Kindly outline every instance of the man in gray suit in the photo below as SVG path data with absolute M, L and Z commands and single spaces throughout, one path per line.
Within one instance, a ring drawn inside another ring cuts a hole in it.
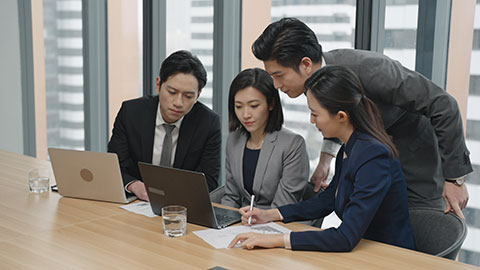
M 399 63 L 379 53 L 367 51 L 344 49 L 323 52 L 314 32 L 302 22 L 294 18 L 284 18 L 269 25 L 254 43 L 252 49 L 255 56 L 264 62 L 266 71 L 273 76 L 275 86 L 292 98 L 296 98 L 304 92 L 303 84 L 311 74 L 325 65 L 341 65 L 351 68 L 358 76 L 365 89 L 366 95 L 375 102 L 381 111 L 385 129 L 391 135 L 400 154 L 400 159 L 407 182 L 409 207 L 425 206 L 443 209 L 447 212 L 452 211 L 464 219 L 461 209 L 465 208 L 468 200 L 468 192 L 464 183 L 466 175 L 472 172 L 468 149 L 466 148 L 460 113 L 455 99 L 442 89 L 420 74 L 404 67 Z M 325 182 L 331 160 L 336 153 L 336 139 L 326 139 L 323 144 L 319 162 L 311 179 L 317 189 L 327 186 Z

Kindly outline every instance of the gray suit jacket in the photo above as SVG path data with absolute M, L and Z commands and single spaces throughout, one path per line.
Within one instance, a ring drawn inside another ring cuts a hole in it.
M 266 134 L 260 153 L 255 173 L 253 185 L 253 190 L 255 197 L 255 206 L 262 209 L 275 208 L 284 205 L 298 202 L 301 198 L 308 180 L 309 172 L 309 160 L 304 139 L 299 135 L 292 132 L 284 128 L 280 129 L 282 130 Z M 226 147 L 226 175 L 225 194 L 222 200 L 222 204 L 238 208 L 249 204 L 251 196 L 244 187 L 243 178 L 243 154 L 247 139 L 247 135 L 237 130 L 229 134 Z
M 420 74 L 404 67 L 398 62 L 376 52 L 346 49 L 340 49 L 324 53 L 324 58 L 327 65 L 340 65 L 348 67 L 356 73 L 365 89 L 366 95 L 376 103 L 381 112 L 385 128 L 392 137 L 399 152 L 399 156 L 406 179 L 409 199 L 409 206 L 427 206 L 439 208 L 443 207 L 442 191 L 445 179 L 464 176 L 472 171 L 468 150 L 465 143 L 461 117 L 456 100 L 445 91 Z

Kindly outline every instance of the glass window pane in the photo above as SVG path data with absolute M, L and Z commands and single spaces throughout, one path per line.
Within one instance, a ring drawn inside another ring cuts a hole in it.
M 212 109 L 212 99 L 213 65 L 213 17 L 214 11 L 213 4 L 213 0 L 190 0 L 184 1 L 168 0 L 166 4 L 167 8 L 166 14 L 167 28 L 166 33 L 167 37 L 166 52 L 167 56 L 175 51 L 183 49 L 191 51 L 194 54 L 201 60 L 207 72 L 207 83 L 200 96 L 199 100 Z
M 323 51 L 327 51 L 340 48 L 354 48 L 355 19 L 356 11 L 356 0 L 272 0 L 271 17 L 271 21 L 276 21 L 284 17 L 294 17 L 300 19 L 305 23 L 316 33 L 318 41 L 322 46 Z M 310 176 L 318 163 L 323 136 L 310 122 L 310 112 L 307 105 L 306 97 L 302 95 L 294 99 L 289 98 L 287 95 L 280 91 L 280 96 L 283 106 L 285 121 L 284 127 L 302 135 L 305 139 L 310 162 Z M 324 219 L 322 226 L 323 228 L 336 227 L 340 224 L 340 219 L 333 213 Z M 329 179 L 333 177 L 335 160 L 331 164 Z
M 480 3 L 477 1 L 475 13 L 474 26 L 473 46 L 471 55 L 470 78 L 470 85 L 467 110 L 467 116 L 466 139 L 468 149 L 471 153 L 470 156 L 474 172 L 468 175 L 466 184 L 470 196 L 467 207 L 464 211 L 468 229 L 468 233 L 466 239 L 463 244 L 459 256 L 459 261 L 480 266 L 480 199 L 480 108 L 480 43 L 479 39 L 480 27 Z
M 387 0 L 386 4 L 385 19 L 385 33 L 384 54 L 391 58 L 399 61 L 406 67 L 414 71 L 415 69 L 417 23 L 418 17 L 418 0 Z
M 84 114 L 83 61 L 82 20 L 82 0 L 61 1 L 57 0 L 43 0 L 44 24 L 45 65 L 46 87 L 47 131 L 47 147 L 57 147 L 84 150 Z
M 340 48 L 354 48 L 355 17 L 356 11 L 356 0 L 272 0 L 271 15 L 271 21 L 277 21 L 284 17 L 294 17 L 300 19 L 305 23 L 315 32 L 323 50 L 327 51 Z M 297 98 L 292 99 L 282 92 L 279 92 L 283 107 L 285 119 L 285 127 L 295 132 L 300 134 L 305 138 L 310 161 L 310 171 L 312 172 L 317 167 L 322 142 L 323 138 L 320 132 L 310 122 L 310 112 L 307 106 L 306 96 L 302 95 Z

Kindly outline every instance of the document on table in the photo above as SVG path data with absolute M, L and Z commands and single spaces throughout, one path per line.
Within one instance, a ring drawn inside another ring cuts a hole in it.
M 257 224 L 250 226 L 233 226 L 222 229 L 210 229 L 198 231 L 194 231 L 193 233 L 215 248 L 218 249 L 227 248 L 229 243 L 233 240 L 236 235 L 242 233 L 253 232 L 263 234 L 278 234 L 287 233 L 292 231 L 278 224 L 274 223 L 267 223 L 265 224 Z M 236 247 L 239 247 L 238 243 Z
M 122 208 L 126 210 L 134 213 L 143 215 L 151 218 L 156 216 L 158 215 L 154 214 L 152 210 L 149 202 L 139 202 L 137 203 L 133 203 L 126 205 L 120 206 L 120 208 Z

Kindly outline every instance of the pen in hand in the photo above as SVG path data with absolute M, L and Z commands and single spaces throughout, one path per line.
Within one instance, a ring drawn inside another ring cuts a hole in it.
M 251 212 L 253 209 L 254 199 L 255 195 L 252 195 L 251 198 L 250 207 L 249 211 Z M 251 221 L 252 217 L 251 215 L 248 219 L 248 225 L 251 225 Z

